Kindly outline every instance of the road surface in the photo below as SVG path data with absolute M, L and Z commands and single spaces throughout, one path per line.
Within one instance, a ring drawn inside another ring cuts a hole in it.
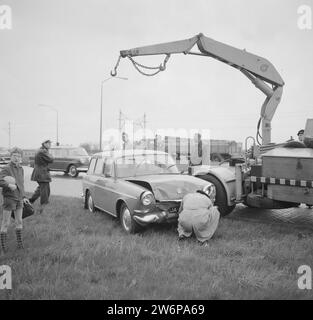
M 52 181 L 50 185 L 51 189 L 51 195 L 59 195 L 80 198 L 82 193 L 82 177 L 86 174 L 81 172 L 77 178 L 72 178 L 66 175 L 62 172 L 51 172 Z M 33 169 L 30 167 L 24 166 L 24 171 L 25 179 L 24 177 L 25 185 L 25 192 L 33 192 L 38 184 L 35 182 L 30 180 L 31 174 Z

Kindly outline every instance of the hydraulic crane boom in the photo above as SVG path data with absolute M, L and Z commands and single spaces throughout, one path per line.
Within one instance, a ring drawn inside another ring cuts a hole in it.
M 211 57 L 227 64 L 239 70 L 259 89 L 266 95 L 261 111 L 260 116 L 262 120 L 262 144 L 267 144 L 271 142 L 271 121 L 280 102 L 283 90 L 284 82 L 280 75 L 273 65 L 267 60 L 261 57 L 214 40 L 203 35 L 199 34 L 189 39 L 158 44 L 120 51 L 121 57 L 130 57 L 149 55 L 157 55 L 164 54 L 168 57 L 172 54 L 182 53 L 187 54 L 193 54 Z M 190 51 L 196 44 L 200 52 L 192 52 Z M 164 65 L 160 70 L 166 69 Z M 113 76 L 117 74 L 112 73 Z

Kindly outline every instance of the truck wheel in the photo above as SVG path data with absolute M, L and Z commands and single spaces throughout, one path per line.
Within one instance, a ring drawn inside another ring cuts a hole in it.
M 208 176 L 197 176 L 200 178 L 210 182 L 215 185 L 216 191 L 216 198 L 215 205 L 217 206 L 221 216 L 225 216 L 231 213 L 235 207 L 236 205 L 229 206 L 228 203 L 227 199 L 227 195 L 224 187 L 220 181 L 215 177 L 210 175 L 206 175 Z
M 131 213 L 129 209 L 125 203 L 124 202 L 121 206 L 120 213 L 120 219 L 121 225 L 124 231 L 130 234 L 136 233 L 138 230 L 138 226 L 136 222 L 133 219 L 131 215 Z
M 79 173 L 76 166 L 74 165 L 70 165 L 68 169 L 68 172 L 69 176 L 73 177 L 77 177 Z

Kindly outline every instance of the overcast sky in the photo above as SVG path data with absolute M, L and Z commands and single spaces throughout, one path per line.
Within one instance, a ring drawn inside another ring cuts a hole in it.
M 56 114 L 52 109 L 39 107 L 39 104 L 51 105 L 58 109 L 60 143 L 76 145 L 88 141 L 99 142 L 99 125 L 101 81 L 108 78 L 117 60 L 120 50 L 158 43 L 187 39 L 201 32 L 209 37 L 261 56 L 272 62 L 286 83 L 282 100 L 272 122 L 272 141 L 282 142 L 304 127 L 307 118 L 313 118 L 313 30 L 299 30 L 297 23 L 299 6 L 305 4 L 313 7 L 313 0 L 265 0 L 261 1 L 235 0 L 173 0 L 169 1 L 123 0 L 0 0 L 0 5 L 9 5 L 12 10 L 12 30 L 0 30 L 0 146 L 8 146 L 8 123 L 11 122 L 11 144 L 27 148 L 38 147 L 43 139 L 56 140 Z M 212 138 L 242 141 L 249 135 L 255 136 L 260 110 L 265 97 L 238 71 L 210 58 L 180 54 L 171 56 L 166 70 L 153 77 L 145 77 L 137 72 L 128 59 L 122 59 L 118 71 L 118 76 L 127 77 L 128 81 L 113 79 L 103 84 L 103 129 L 118 128 L 118 115 L 119 109 L 131 119 L 141 118 L 146 113 L 148 127 L 154 130 L 162 128 L 209 129 Z M 163 56 L 136 58 L 140 62 L 154 66 L 162 62 Z

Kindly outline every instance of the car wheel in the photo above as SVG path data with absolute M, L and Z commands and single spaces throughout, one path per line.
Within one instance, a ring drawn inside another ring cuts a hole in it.
M 90 192 L 88 190 L 87 194 L 86 201 L 87 210 L 88 208 L 89 212 L 93 213 L 95 212 L 95 208 L 93 199 Z
M 134 232 L 138 231 L 138 226 L 137 224 L 132 217 L 129 209 L 125 203 L 121 205 L 120 214 L 120 222 L 124 231 L 131 234 L 136 233 Z
M 76 166 L 74 165 L 70 165 L 68 169 L 68 172 L 69 176 L 73 177 L 77 177 L 79 173 Z
M 206 176 L 199 176 L 199 178 L 203 179 L 210 182 L 215 185 L 216 191 L 216 198 L 215 205 L 217 206 L 221 216 L 225 216 L 231 213 L 235 207 L 236 205 L 229 206 L 228 204 L 227 195 L 224 187 L 220 181 L 216 178 L 214 176 L 208 175 Z

